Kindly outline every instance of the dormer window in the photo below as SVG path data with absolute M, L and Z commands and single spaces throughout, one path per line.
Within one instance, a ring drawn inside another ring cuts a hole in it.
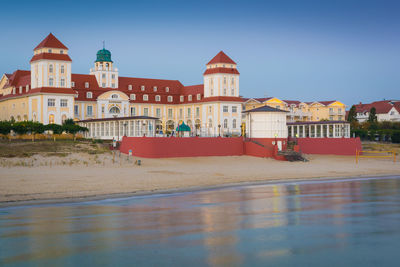
M 197 100 L 201 100 L 201 94 L 197 94 Z
M 118 95 L 116 94 L 114 94 L 110 97 L 113 99 L 118 99 Z
M 92 96 L 92 92 L 87 92 L 86 95 L 87 98 L 92 98 L 93 94 Z
M 85 82 L 85 88 L 89 88 L 89 82 Z
M 128 85 L 128 90 L 132 90 L 132 85 Z
M 192 101 L 192 95 L 189 95 L 188 97 L 188 101 Z
M 19 88 L 19 92 L 21 95 L 22 91 L 22 86 L 20 86 Z
M 168 102 L 173 102 L 173 97 L 172 96 L 168 96 L 167 99 Z
M 16 88 L 14 87 L 13 87 L 13 94 L 17 93 L 16 92 Z
M 148 95 L 146 94 L 144 95 L 143 96 L 143 101 L 148 101 Z
M 136 95 L 134 94 L 130 94 L 130 99 L 132 100 L 136 100 Z
M 64 54 L 64 51 L 62 50 L 60 50 L 60 54 Z
M 156 95 L 155 97 L 155 101 L 160 102 L 161 98 L 160 95 Z
M 52 53 L 52 49 L 48 49 L 48 53 Z
M 72 87 L 75 87 L 75 82 L 72 81 L 71 84 Z
M 26 88 L 26 92 L 30 91 L 29 90 L 29 85 L 27 85 Z
M 145 91 L 145 86 L 143 84 L 141 87 L 141 91 Z
M 180 96 L 180 102 L 183 102 L 184 100 L 184 96 Z
M 169 87 L 166 87 L 165 90 L 167 92 L 169 92 Z
M 157 90 L 157 86 L 154 86 L 153 89 L 154 92 L 158 91 Z

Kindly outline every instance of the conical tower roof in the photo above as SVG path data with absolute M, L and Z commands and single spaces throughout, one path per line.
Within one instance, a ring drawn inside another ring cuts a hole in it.
M 221 63 L 236 64 L 233 60 L 222 51 L 221 51 L 212 59 L 207 64 L 207 65 L 210 64 Z
M 58 40 L 51 32 L 39 45 L 34 48 L 34 50 L 41 48 L 55 48 L 64 49 L 68 49 L 65 45 Z

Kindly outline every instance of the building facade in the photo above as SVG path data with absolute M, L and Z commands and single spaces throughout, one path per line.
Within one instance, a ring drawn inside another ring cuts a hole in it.
M 374 106 L 376 110 L 377 121 L 385 121 L 400 122 L 400 100 L 384 100 L 382 101 L 377 101 L 370 103 L 365 104 L 361 103 L 354 105 L 356 109 L 356 117 L 359 122 L 363 122 L 368 120 L 370 113 L 370 111 Z
M 11 74 L 4 74 L 0 81 L 0 120 L 14 120 L 18 121 L 27 120 L 39 121 L 45 124 L 55 123 L 60 124 L 70 117 L 77 121 L 107 118 L 114 118 L 134 116 L 146 116 L 159 118 L 155 126 L 156 133 L 164 133 L 171 132 L 182 122 L 190 126 L 193 132 L 208 136 L 225 135 L 240 135 L 241 115 L 243 99 L 239 95 L 239 73 L 237 69 L 237 64 L 222 51 L 206 64 L 206 68 L 203 74 L 204 84 L 189 86 L 184 86 L 177 80 L 148 79 L 119 76 L 119 72 L 112 60 L 110 51 L 103 48 L 97 52 L 96 59 L 88 74 L 72 74 L 72 61 L 68 53 L 68 48 L 50 33 L 34 50 L 33 56 L 30 62 L 31 70 L 18 70 Z

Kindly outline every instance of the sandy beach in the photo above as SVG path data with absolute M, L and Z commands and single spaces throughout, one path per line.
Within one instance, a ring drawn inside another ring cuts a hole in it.
M 176 190 L 191 190 L 233 184 L 298 179 L 340 178 L 345 177 L 400 175 L 400 162 L 395 163 L 389 159 L 361 159 L 357 165 L 353 156 L 334 156 L 308 155 L 309 162 L 290 162 L 278 161 L 268 158 L 259 158 L 247 156 L 156 159 L 141 159 L 142 165 L 137 167 L 132 160 L 128 161 L 125 155 L 117 156 L 114 164 L 111 154 L 93 155 L 74 153 L 64 157 L 45 157 L 38 155 L 24 159 L 18 158 L 2 159 L 0 170 L 0 205 L 4 206 L 13 205 L 28 201 L 38 202 L 58 202 L 127 195 L 154 193 Z

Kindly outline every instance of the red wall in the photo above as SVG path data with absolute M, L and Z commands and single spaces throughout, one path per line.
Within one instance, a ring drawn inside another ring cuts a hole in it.
M 301 152 L 307 154 L 323 154 L 344 155 L 355 155 L 356 150 L 362 150 L 361 142 L 359 138 L 355 138 L 296 138 Z
M 166 137 L 123 137 L 120 149 L 122 153 L 128 153 L 130 148 L 132 150 L 132 154 L 136 156 L 148 158 L 188 157 L 205 156 L 226 156 L 243 155 L 243 140 L 241 137 L 233 138 L 221 138 L 223 137 L 214 138 L 186 137 L 188 138 Z
M 244 155 L 248 155 L 258 157 L 273 157 L 273 150 L 266 149 L 266 148 L 256 144 L 252 142 L 246 141 L 248 142 L 244 142 Z

